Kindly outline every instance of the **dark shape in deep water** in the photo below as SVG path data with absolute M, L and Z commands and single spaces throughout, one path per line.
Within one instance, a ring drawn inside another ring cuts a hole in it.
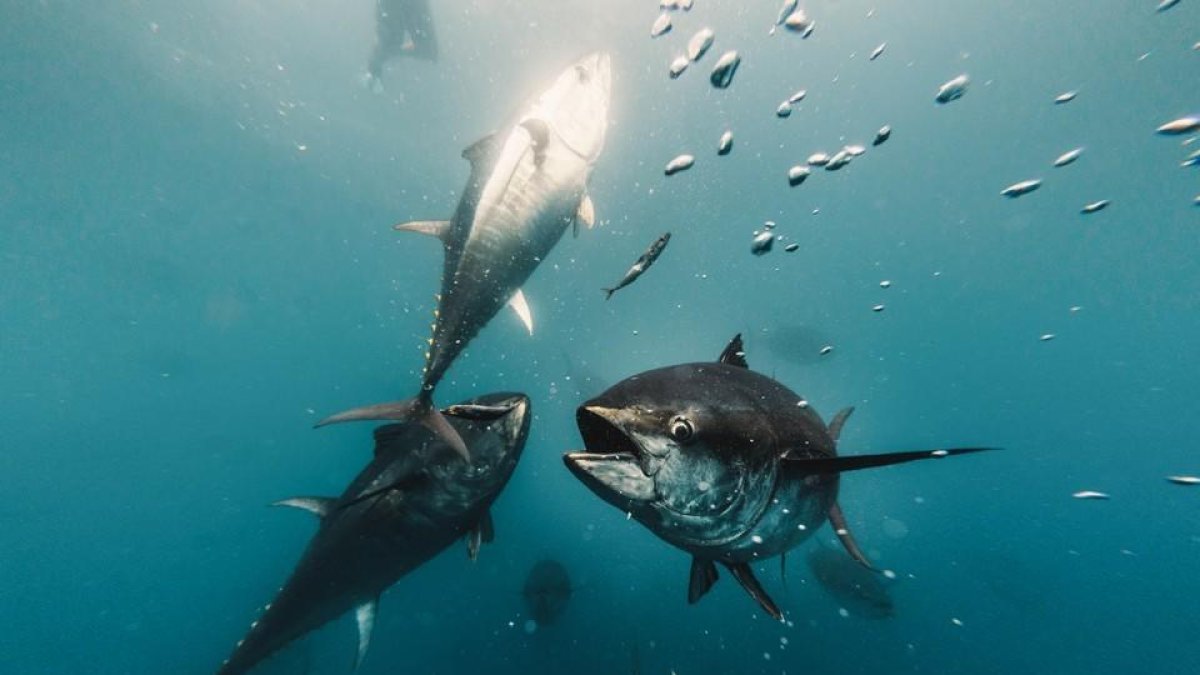
M 475 405 L 505 411 L 486 420 L 455 417 L 456 406 L 446 409 L 447 420 L 470 446 L 475 461 L 464 464 L 447 444 L 417 423 L 383 425 L 375 430 L 375 456 L 338 498 L 298 497 L 276 503 L 308 510 L 320 517 L 320 526 L 288 580 L 219 671 L 219 675 L 243 674 L 283 646 L 354 608 L 360 633 L 356 663 L 361 660 L 368 646 L 379 594 L 402 577 L 428 561 L 458 539 L 466 536 L 469 554 L 473 560 L 482 542 L 491 541 L 493 535 L 489 507 L 509 480 L 522 453 L 531 420 L 529 399 L 522 394 L 496 393 L 469 400 L 464 405 L 468 411 Z
M 588 451 L 565 454 L 566 467 L 598 496 L 635 518 L 663 540 L 693 555 L 687 600 L 697 602 L 717 580 L 716 562 L 723 564 L 765 611 L 778 620 L 783 615 L 756 579 L 749 563 L 785 553 L 812 535 L 828 519 L 848 552 L 863 565 L 870 566 L 853 538 L 836 500 L 841 472 L 982 451 L 984 447 L 838 457 L 835 443 L 851 409 L 838 413 L 827 427 L 802 398 L 772 379 L 749 370 L 739 334 L 730 342 L 716 363 L 690 363 L 648 371 L 626 379 L 577 409 L 577 422 Z
M 594 208 L 587 192 L 587 181 L 605 142 L 612 70 L 608 54 L 594 53 L 569 66 L 551 86 L 525 108 L 512 125 L 469 146 L 462 155 L 471 162 L 471 174 L 451 221 L 416 221 L 397 225 L 395 229 L 434 236 L 442 242 L 445 254 L 442 280 L 431 340 L 419 393 L 411 399 L 348 410 L 324 419 L 316 426 L 354 420 L 419 421 L 467 458 L 466 447 L 433 405 L 433 391 L 455 359 L 506 303 L 511 304 L 532 334 L 532 318 L 521 288 L 572 222 L 594 223 Z M 488 411 L 476 410 L 479 417 Z
M 894 615 L 894 605 L 880 574 L 865 567 L 841 551 L 819 546 L 810 551 L 806 557 L 807 562 L 815 580 L 840 606 L 856 616 L 873 619 L 887 618 Z
M 797 365 L 809 365 L 823 361 L 821 352 L 822 348 L 834 342 L 829 335 L 813 327 L 800 324 L 781 324 L 754 336 L 754 344 L 762 344 L 771 355 Z
M 368 63 L 367 76 L 372 84 L 378 86 L 381 81 L 384 66 L 390 59 L 407 56 L 436 62 L 438 55 L 438 44 L 428 0 L 376 0 L 376 39 Z
M 568 604 L 573 590 L 565 567 L 557 561 L 545 559 L 536 563 L 531 570 L 525 582 L 522 592 L 528 613 L 539 627 L 554 623 L 561 615 Z
M 671 237 L 671 233 L 667 232 L 658 237 L 633 264 L 618 283 L 614 287 L 601 289 L 606 293 L 606 300 L 611 298 L 613 293 L 631 284 L 649 269 L 665 249 Z

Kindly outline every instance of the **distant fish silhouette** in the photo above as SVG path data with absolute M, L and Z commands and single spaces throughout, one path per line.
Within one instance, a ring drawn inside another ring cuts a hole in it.
M 407 56 L 436 62 L 438 55 L 438 45 L 428 0 L 377 0 L 376 11 L 376 40 L 368 63 L 367 83 L 375 88 L 380 88 L 383 69 L 387 62 L 396 57 Z
M 857 616 L 873 619 L 889 618 L 895 614 L 893 602 L 880 574 L 865 567 L 841 551 L 821 546 L 813 549 L 807 556 L 807 562 L 815 579 L 826 592 L 848 612 Z
M 528 613 L 539 626 L 553 624 L 562 614 L 566 608 L 573 590 L 565 567 L 557 561 L 545 559 L 535 563 L 528 576 L 522 591 Z

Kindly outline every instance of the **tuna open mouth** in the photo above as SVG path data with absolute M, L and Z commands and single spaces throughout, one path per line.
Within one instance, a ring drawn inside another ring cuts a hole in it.
M 577 424 L 587 450 L 592 453 L 626 455 L 637 460 L 641 454 L 640 448 L 627 434 L 614 424 L 609 416 L 617 411 L 596 406 L 580 406 L 577 411 Z
M 640 448 L 606 416 L 619 412 L 611 409 L 584 406 L 577 410 L 578 425 L 588 451 L 568 453 L 564 456 L 564 461 L 569 470 L 593 492 L 618 508 L 628 509 L 636 502 L 646 502 L 655 498 L 654 481 L 642 470 Z

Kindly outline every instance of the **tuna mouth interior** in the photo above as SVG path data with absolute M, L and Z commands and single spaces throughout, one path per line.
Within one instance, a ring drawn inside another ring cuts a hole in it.
M 641 449 L 632 439 L 608 419 L 587 406 L 582 406 L 577 411 L 577 424 L 587 450 L 592 453 L 615 455 L 619 455 L 629 459 L 639 459 L 641 455 Z

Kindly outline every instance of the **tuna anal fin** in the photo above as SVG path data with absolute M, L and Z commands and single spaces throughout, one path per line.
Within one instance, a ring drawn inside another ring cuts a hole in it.
M 521 289 L 517 289 L 515 293 L 510 298 L 508 303 L 520 319 L 532 337 L 533 332 L 533 321 L 530 309 L 526 299 Z
M 449 220 L 428 220 L 426 221 L 411 221 L 395 225 L 392 229 L 399 231 L 412 232 L 432 236 L 444 242 L 446 241 L 451 224 Z
M 869 455 L 810 458 L 797 457 L 790 455 L 783 458 L 783 469 L 805 475 L 838 473 L 885 466 L 927 459 L 936 459 L 949 456 L 993 450 L 997 448 L 976 447 L 972 448 L 958 448 L 939 450 L 929 450 Z
M 693 557 L 691 565 L 688 593 L 688 604 L 695 604 L 709 591 L 718 579 L 718 571 L 712 560 Z
M 358 647 L 354 663 L 354 669 L 358 668 L 365 656 L 369 646 L 377 611 L 378 599 L 376 598 L 360 605 L 356 608 L 355 613 L 359 636 Z
M 458 433 L 424 395 L 403 401 L 371 405 L 344 411 L 328 417 L 318 422 L 315 427 L 320 427 L 340 422 L 374 420 L 415 421 L 423 425 L 464 459 L 469 462 L 470 456 L 464 441 Z
M 783 614 L 766 592 L 758 581 L 747 563 L 738 563 L 736 564 L 727 564 L 726 566 L 743 587 L 759 604 L 765 611 L 775 619 L 779 621 L 783 621 Z
M 331 509 L 337 499 L 322 497 L 294 497 L 273 502 L 271 506 L 284 506 L 296 508 L 310 512 L 322 519 Z
M 830 522 L 847 553 L 856 561 L 865 567 L 874 571 L 875 569 L 858 545 L 848 526 L 845 516 L 836 500 L 830 508 L 828 514 Z
M 839 439 L 842 428 L 849 417 L 854 411 L 854 407 L 852 406 L 843 409 L 836 414 L 831 420 L 828 426 L 828 431 L 832 439 L 836 443 Z
M 745 357 L 744 347 L 741 334 L 739 333 L 733 338 L 725 348 L 718 359 L 719 363 L 745 368 L 749 367 Z

